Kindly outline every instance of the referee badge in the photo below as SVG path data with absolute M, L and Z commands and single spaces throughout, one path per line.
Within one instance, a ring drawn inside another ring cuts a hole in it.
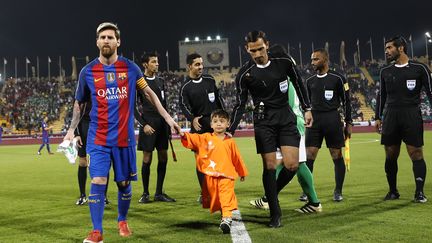
M 212 92 L 208 94 L 209 101 L 213 103 L 215 100 L 215 96 L 214 92 Z
M 406 85 L 409 90 L 413 90 L 416 86 L 416 80 L 407 80 L 406 83 Z
M 331 100 L 333 98 L 333 94 L 334 94 L 333 90 L 325 90 L 325 91 L 324 95 L 326 100 Z
M 286 93 L 288 89 L 288 80 L 285 80 L 279 83 L 280 89 L 280 90 L 282 93 Z

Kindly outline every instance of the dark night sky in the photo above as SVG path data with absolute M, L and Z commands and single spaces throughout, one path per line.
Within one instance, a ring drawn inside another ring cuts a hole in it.
M 0 58 L 4 57 L 8 60 L 7 71 L 9 76 L 13 75 L 13 58 L 18 57 L 20 75 L 25 75 L 25 55 L 35 64 L 37 55 L 41 61 L 41 74 L 46 75 L 47 55 L 56 63 L 61 54 L 69 74 L 71 56 L 83 57 L 88 55 L 93 59 L 98 53 L 95 43 L 95 29 L 100 22 L 107 21 L 117 22 L 122 32 L 122 45 L 118 51 L 128 57 L 132 57 L 132 50 L 138 56 L 142 51 L 155 49 L 162 53 L 168 50 L 170 54 L 170 66 L 177 69 L 178 57 L 177 41 L 189 37 L 199 36 L 203 38 L 209 35 L 213 36 L 217 34 L 229 38 L 231 55 L 230 60 L 233 66 L 239 65 L 237 47 L 242 44 L 243 37 L 249 30 L 260 29 L 265 31 L 272 43 L 289 44 L 296 48 L 291 51 L 294 58 L 298 59 L 298 43 L 302 41 L 303 51 L 303 60 L 308 60 L 312 40 L 316 47 L 323 47 L 326 40 L 330 42 L 330 51 L 333 56 L 338 55 L 340 41 L 345 40 L 347 47 L 347 60 L 352 63 L 352 53 L 355 47 L 356 38 L 360 38 L 362 56 L 366 57 L 370 56 L 366 42 L 371 36 L 374 44 L 375 56 L 383 57 L 382 46 L 383 36 L 389 37 L 400 33 L 407 37 L 412 34 L 415 47 L 414 54 L 419 55 L 424 53 L 424 34 L 426 30 L 432 30 L 432 1 L 382 1 L 376 0 L 352 1 L 346 0 L 312 1 L 308 0 L 298 1 L 228 1 L 224 0 L 214 1 L 148 1 L 126 0 L 87 1 L 79 0 L 70 1 L 50 0 L 41 1 L 5 0 L 0 3 Z M 58 73 L 58 68 L 52 64 L 52 74 Z M 165 60 L 162 56 L 161 69 L 165 69 Z

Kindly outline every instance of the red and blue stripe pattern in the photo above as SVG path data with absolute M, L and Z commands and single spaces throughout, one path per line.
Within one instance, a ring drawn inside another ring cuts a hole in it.
M 143 78 L 142 73 L 137 65 L 131 61 L 123 57 L 118 57 L 118 60 L 113 64 L 108 66 L 101 64 L 97 58 L 82 69 L 76 95 L 77 100 L 83 102 L 89 99 L 92 101 L 92 107 L 90 115 L 91 120 L 88 135 L 88 143 L 106 146 L 115 146 L 122 147 L 135 146 L 134 125 L 134 107 L 137 82 Z

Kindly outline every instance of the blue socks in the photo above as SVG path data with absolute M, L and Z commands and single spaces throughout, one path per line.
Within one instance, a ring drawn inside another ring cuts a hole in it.
M 118 221 L 123 221 L 127 219 L 127 214 L 129 209 L 132 196 L 131 190 L 131 184 L 126 185 L 128 186 L 123 187 L 119 187 L 118 196 Z
M 99 230 L 103 233 L 102 226 L 102 222 L 104 210 L 104 206 L 105 194 L 106 185 L 92 184 L 91 183 L 90 193 L 88 199 L 90 211 L 90 213 L 93 225 L 93 229 L 95 230 Z

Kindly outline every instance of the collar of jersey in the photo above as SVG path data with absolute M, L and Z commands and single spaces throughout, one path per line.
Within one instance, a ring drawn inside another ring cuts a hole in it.
M 327 76 L 329 74 L 327 73 L 321 75 L 317 74 L 318 79 L 319 78 L 323 78 Z
M 269 66 L 271 62 L 269 59 L 267 63 L 263 65 L 257 64 L 255 65 L 259 68 L 265 68 Z
M 202 75 L 200 78 L 196 80 L 197 79 L 192 79 L 191 77 L 191 79 L 193 83 L 200 83 L 202 80 Z
M 409 63 L 408 62 L 404 64 L 395 64 L 395 68 L 396 67 L 400 68 L 408 66 Z
M 156 77 L 157 76 L 149 77 L 145 76 L 145 79 L 148 80 L 154 80 Z

